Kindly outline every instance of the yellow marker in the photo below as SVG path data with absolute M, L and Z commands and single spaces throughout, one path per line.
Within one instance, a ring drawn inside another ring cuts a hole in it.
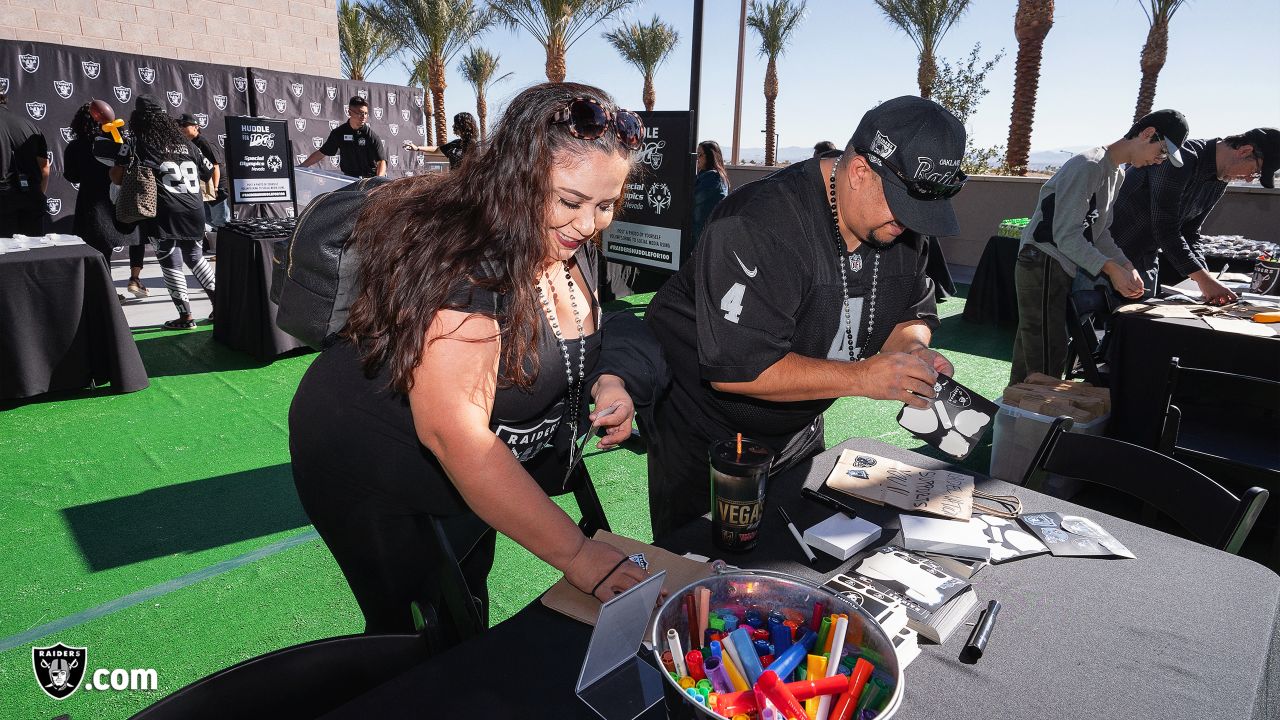
M 750 689 L 750 687 L 741 673 L 736 667 L 732 661 L 728 652 L 723 652 L 721 656 L 722 664 L 728 675 L 735 691 L 745 691 Z
M 684 676 L 679 679 L 678 683 L 681 688 L 685 690 L 695 687 L 696 684 L 692 677 L 688 676 Z
M 811 654 L 807 656 L 807 676 L 809 679 L 816 680 L 826 676 L 827 657 L 820 655 L 815 655 Z M 820 697 L 815 697 L 804 701 L 806 713 L 810 718 L 814 717 L 818 709 L 820 702 Z

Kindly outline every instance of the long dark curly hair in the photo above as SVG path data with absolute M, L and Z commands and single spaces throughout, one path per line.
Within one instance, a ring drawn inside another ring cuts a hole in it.
M 474 142 L 478 136 L 478 126 L 475 118 L 468 112 L 460 112 L 454 116 L 452 128 L 455 135 L 463 139 L 465 144 L 470 144 Z
M 90 104 L 85 102 L 76 112 L 70 124 L 70 128 L 74 137 L 78 139 L 91 139 L 97 137 L 100 133 L 99 126 L 93 119 L 90 113 Z
M 454 172 L 407 177 L 374 189 L 359 217 L 351 241 L 361 257 L 362 288 L 353 304 L 344 334 L 358 346 L 366 374 L 371 377 L 386 366 L 392 390 L 407 394 L 413 383 L 412 372 L 419 365 L 429 325 L 438 311 L 457 307 L 446 303 L 450 288 L 463 279 L 505 296 L 500 318 L 502 372 L 498 386 L 529 388 L 537 374 L 536 346 L 542 310 L 535 292 L 536 280 L 548 257 L 547 210 L 553 194 L 550 177 L 554 164 L 567 158 L 598 151 L 630 158 L 630 152 L 611 131 L 592 141 L 573 137 L 565 125 L 551 125 L 551 117 L 575 98 L 590 98 L 615 111 L 613 100 L 599 88 L 573 83 L 546 83 L 527 88 L 513 99 L 486 144 L 475 148 L 476 155 Z M 482 260 L 497 264 L 497 277 L 476 277 Z
M 183 146 L 186 140 L 175 121 L 166 114 L 163 108 L 156 103 L 145 98 L 140 98 L 130 116 L 128 126 L 136 146 L 147 147 L 163 153 L 174 148 Z

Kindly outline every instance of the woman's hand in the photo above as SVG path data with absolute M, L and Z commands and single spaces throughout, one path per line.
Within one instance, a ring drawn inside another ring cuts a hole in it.
M 413 143 L 409 141 L 405 141 L 403 144 L 405 150 L 414 151 L 418 150 L 417 146 Z
M 600 376 L 592 389 L 592 395 L 597 409 L 588 416 L 592 423 L 592 433 L 597 428 L 606 428 L 606 433 L 597 444 L 597 449 L 604 450 L 615 448 L 630 437 L 635 410 L 634 403 L 626 390 L 623 380 L 615 375 L 604 374 Z
M 606 543 L 586 538 L 582 545 L 564 571 L 565 576 L 574 587 L 586 593 L 591 593 L 603 603 L 647 578 L 648 572 L 629 560 L 623 552 Z

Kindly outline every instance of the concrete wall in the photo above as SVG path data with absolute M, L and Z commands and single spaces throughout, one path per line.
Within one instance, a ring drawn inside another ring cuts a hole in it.
M 1046 179 L 999 176 L 974 176 L 953 202 L 961 229 L 959 236 L 942 240 L 948 262 L 954 265 L 977 266 L 988 238 L 995 233 L 1001 220 L 1013 217 L 1029 217 L 1033 211 L 1039 190 Z M 1257 187 L 1230 186 L 1223 198 L 1206 221 L 1203 230 L 1207 234 L 1238 234 L 1250 239 L 1280 242 L 1280 190 Z M 763 177 L 776 169 L 749 165 L 728 167 L 733 188 Z
M 340 69 L 335 0 L 0 0 L 0 39 L 37 41 L 178 59 L 337 77 Z

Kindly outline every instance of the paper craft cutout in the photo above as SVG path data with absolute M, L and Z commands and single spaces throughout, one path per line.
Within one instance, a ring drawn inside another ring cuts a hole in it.
M 840 492 L 870 502 L 955 519 L 967 520 L 971 516 L 974 484 L 973 477 L 948 470 L 927 470 L 879 456 L 845 449 L 824 484 L 824 488 Z
M 935 397 L 927 408 L 916 408 L 904 405 L 898 416 L 899 424 L 918 438 L 929 444 L 958 459 L 964 459 L 976 448 L 991 425 L 998 409 L 995 404 L 945 375 L 939 374 L 934 387 Z

